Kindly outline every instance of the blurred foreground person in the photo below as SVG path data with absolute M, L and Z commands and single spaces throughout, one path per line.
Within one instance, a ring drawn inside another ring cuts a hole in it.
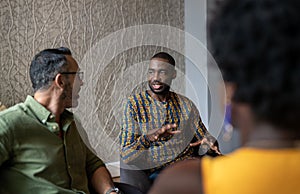
M 151 190 L 151 194 L 203 193 L 208 194 L 265 194 L 300 193 L 299 181 L 300 177 L 300 128 L 299 124 L 300 112 L 300 24 L 300 1 L 296 0 L 231 0 L 226 2 L 213 21 L 210 27 L 210 33 L 213 49 L 213 54 L 223 74 L 226 84 L 233 88 L 232 103 L 232 119 L 234 123 L 241 131 L 241 139 L 243 147 L 227 156 L 216 158 L 202 158 L 202 160 L 192 160 L 179 163 L 161 173 Z

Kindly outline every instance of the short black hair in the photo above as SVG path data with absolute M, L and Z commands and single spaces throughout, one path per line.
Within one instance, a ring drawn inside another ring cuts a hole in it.
M 268 122 L 275 126 L 297 130 L 299 129 L 300 107 L 300 36 L 300 0 L 228 0 L 223 6 L 211 23 L 210 28 L 211 43 L 213 48 L 212 52 L 226 80 L 235 83 L 237 87 L 233 99 L 235 101 L 249 104 L 257 119 Z
M 37 90 L 44 89 L 48 88 L 57 74 L 66 68 L 67 60 L 65 56 L 66 55 L 72 55 L 70 49 L 69 49 L 65 47 L 59 47 L 61 48 L 47 49 L 46 49 L 42 51 L 35 55 L 31 63 L 29 71 L 33 89 L 35 93 Z
M 151 57 L 151 60 L 155 58 L 159 58 L 167 60 L 171 65 L 175 66 L 175 59 L 169 54 L 165 52 L 158 52 L 160 53 L 156 53 L 155 55 Z

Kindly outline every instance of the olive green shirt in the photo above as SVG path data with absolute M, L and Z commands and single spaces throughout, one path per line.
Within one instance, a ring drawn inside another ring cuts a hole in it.
M 96 169 L 105 165 L 86 145 L 83 141 L 80 135 L 83 129 L 79 123 L 74 121 L 73 114 L 66 110 L 61 115 L 63 138 L 59 137 L 60 126 L 55 121 L 55 116 L 30 96 L 28 96 L 25 102 L 16 105 L 0 113 L 0 193 L 6 193 L 15 194 L 20 193 L 25 194 L 40 193 L 44 194 L 61 193 L 76 193 L 76 191 L 82 191 L 88 194 L 88 180 Z

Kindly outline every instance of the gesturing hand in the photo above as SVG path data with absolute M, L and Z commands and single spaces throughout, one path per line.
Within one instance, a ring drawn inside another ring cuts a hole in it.
M 210 151 L 212 155 L 222 155 L 219 149 L 217 140 L 212 136 L 207 136 L 202 139 L 196 142 L 192 143 L 190 143 L 190 146 L 193 147 L 200 145 L 205 146 L 207 146 L 207 149 L 206 150 Z
M 147 138 L 152 142 L 156 141 L 161 137 L 163 137 L 171 134 L 172 135 L 182 132 L 178 130 L 174 131 L 171 130 L 177 127 L 177 125 L 175 124 L 168 124 L 158 129 L 150 130 L 147 135 Z

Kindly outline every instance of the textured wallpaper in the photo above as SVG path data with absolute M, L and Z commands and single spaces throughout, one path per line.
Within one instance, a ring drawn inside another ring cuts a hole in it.
M 158 51 L 168 51 L 175 57 L 177 64 L 178 77 L 175 81 L 172 89 L 180 92 L 184 92 L 184 60 L 183 56 L 184 44 L 184 37 L 181 30 L 184 30 L 184 0 L 178 0 L 58 0 L 46 1 L 28 0 L 6 0 L 0 2 L 0 93 L 0 101 L 8 107 L 24 100 L 27 94 L 32 94 L 31 85 L 28 72 L 30 61 L 36 53 L 45 48 L 65 46 L 70 48 L 74 56 L 85 73 L 84 85 L 80 94 L 80 105 L 73 110 L 78 116 L 85 128 L 92 146 L 100 157 L 106 162 L 118 160 L 118 138 L 123 106 L 127 96 L 134 92 L 139 91 L 147 87 L 145 76 L 149 58 Z

